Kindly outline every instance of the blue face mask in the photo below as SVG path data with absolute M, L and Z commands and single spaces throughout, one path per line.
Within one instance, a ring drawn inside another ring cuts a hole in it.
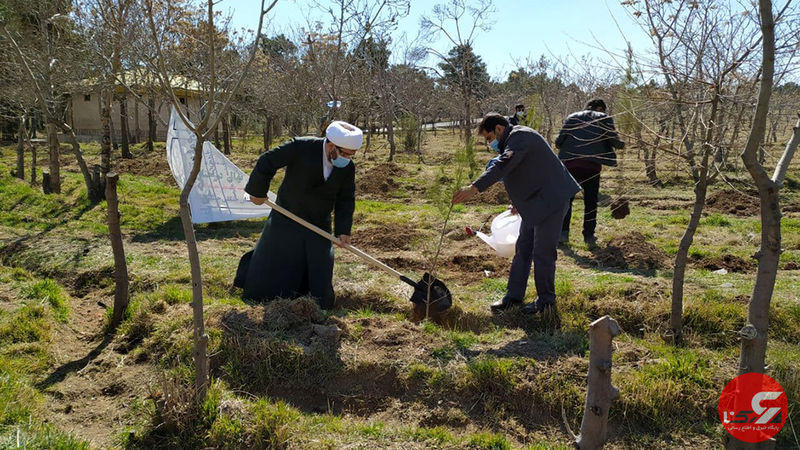
M 350 162 L 351 160 L 347 158 L 345 158 L 341 156 L 338 156 L 332 160 L 332 165 L 337 168 L 343 168 L 347 166 Z
M 497 139 L 495 139 L 488 144 L 495 152 L 500 153 L 501 153 Z

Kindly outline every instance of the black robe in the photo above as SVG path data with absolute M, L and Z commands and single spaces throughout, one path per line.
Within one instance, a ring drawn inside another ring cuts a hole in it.
M 323 138 L 295 138 L 260 156 L 245 188 L 246 192 L 255 197 L 266 197 L 270 183 L 278 169 L 285 167 L 285 176 L 277 194 L 277 204 L 326 231 L 331 232 L 331 212 L 334 216 L 334 235 L 350 235 L 355 204 L 354 162 L 343 168 L 334 167 L 327 181 L 323 176 Z M 330 241 L 316 234 L 274 210 L 266 222 L 261 236 L 247 264 L 240 265 L 239 275 L 244 275 L 244 280 L 237 279 L 237 283 L 244 288 L 243 299 L 259 301 L 295 297 L 309 294 L 317 299 L 322 308 L 332 308 L 335 300 L 332 286 L 333 264 L 333 249 Z

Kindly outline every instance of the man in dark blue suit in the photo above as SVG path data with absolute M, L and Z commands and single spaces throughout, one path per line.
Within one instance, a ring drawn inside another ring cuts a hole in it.
M 501 300 L 491 305 L 492 311 L 500 311 L 523 302 L 532 265 L 534 269 L 534 278 L 538 299 L 523 308 L 525 313 L 537 313 L 555 304 L 555 274 L 558 240 L 564 216 L 568 208 L 570 199 L 581 190 L 579 186 L 540 134 L 525 126 L 512 126 L 504 116 L 491 112 L 484 117 L 478 127 L 478 132 L 494 150 L 501 153 L 499 160 L 470 185 L 457 191 L 452 198 L 452 203 L 462 203 L 479 192 L 483 192 L 496 182 L 502 179 L 515 211 L 521 215 L 522 221 L 507 285 L 507 292 Z

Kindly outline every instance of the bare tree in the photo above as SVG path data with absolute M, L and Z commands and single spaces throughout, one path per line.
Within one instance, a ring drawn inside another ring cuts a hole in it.
M 700 3 L 687 0 L 669 3 L 644 0 L 643 9 L 634 12 L 644 20 L 657 51 L 657 59 L 652 66 L 664 80 L 667 94 L 676 116 L 690 173 L 694 183 L 695 200 L 687 227 L 679 244 L 674 266 L 670 323 L 671 335 L 677 342 L 682 336 L 683 289 L 689 250 L 700 222 L 709 185 L 718 173 L 711 171 L 712 157 L 721 140 L 721 124 L 726 121 L 724 105 L 732 74 L 739 72 L 755 74 L 753 56 L 762 36 L 749 18 L 752 11 L 745 6 L 738 8 L 733 4 Z
M 773 18 L 772 0 L 760 0 L 758 4 L 762 41 L 761 76 L 756 107 L 751 130 L 741 157 L 744 164 L 757 186 L 760 200 L 760 215 L 762 228 L 760 248 L 756 254 L 758 269 L 748 308 L 748 319 L 740 334 L 742 338 L 739 374 L 751 372 L 764 373 L 768 333 L 770 304 L 775 285 L 781 248 L 781 215 L 779 194 L 789 166 L 800 141 L 800 120 L 795 124 L 792 135 L 771 177 L 758 157 L 758 151 L 765 138 L 770 99 L 772 95 L 776 61 L 776 47 L 782 48 L 780 36 L 793 36 L 797 30 L 797 15 L 786 17 L 784 13 L 790 2 Z M 726 445 L 727 450 L 774 448 L 776 442 L 772 440 L 757 444 L 742 442 L 728 435 Z M 776 33 L 776 25 L 783 25 L 783 33 Z
M 180 102 L 172 88 L 173 71 L 165 65 L 164 44 L 176 42 L 170 39 L 180 35 L 173 22 L 169 21 L 169 6 L 149 0 L 144 4 L 153 46 L 156 50 L 155 71 L 163 90 L 170 95 L 174 107 L 181 119 L 196 137 L 193 165 L 180 194 L 180 215 L 187 246 L 192 278 L 192 295 L 195 377 L 196 398 L 199 404 L 205 397 L 209 380 L 209 364 L 207 352 L 208 338 L 205 330 L 201 267 L 188 199 L 201 168 L 204 142 L 212 136 L 218 124 L 226 115 L 233 99 L 237 93 L 255 57 L 265 15 L 273 8 L 278 0 L 273 0 L 265 9 L 265 0 L 261 0 L 258 26 L 249 50 L 249 55 L 240 67 L 228 67 L 225 78 L 219 78 L 217 60 L 223 43 L 215 26 L 214 0 L 207 0 L 207 17 L 198 29 L 200 33 L 192 37 L 202 44 L 205 50 L 202 61 L 207 74 L 205 81 L 205 101 L 202 113 L 195 123 L 189 121 L 186 108 Z
M 78 141 L 72 128 L 68 122 L 66 105 L 69 94 L 68 83 L 78 81 L 83 73 L 77 65 L 82 61 L 82 48 L 72 29 L 73 21 L 67 14 L 67 5 L 62 2 L 46 3 L 35 2 L 31 4 L 15 1 L 10 7 L 16 14 L 27 17 L 25 21 L 19 20 L 14 24 L 16 31 L 9 30 L 5 18 L 0 20 L 0 33 L 5 39 L 22 67 L 37 105 L 45 119 L 50 157 L 50 185 L 46 188 L 50 192 L 59 193 L 61 189 L 59 130 L 67 135 L 86 185 L 90 202 L 95 203 L 99 202 L 103 196 L 98 177 L 91 174 L 85 161 Z
M 421 23 L 422 33 L 428 37 L 444 35 L 453 48 L 448 56 L 431 47 L 427 48 L 428 52 L 434 55 L 441 61 L 440 66 L 445 73 L 441 73 L 443 77 L 448 74 L 459 91 L 462 104 L 462 130 L 465 140 L 471 140 L 474 100 L 477 92 L 483 87 L 481 82 L 488 81 L 487 73 L 479 73 L 482 62 L 477 59 L 473 52 L 475 39 L 480 31 L 489 32 L 492 24 L 489 19 L 495 10 L 490 0 L 477 0 L 475 5 L 468 4 L 466 0 L 450 0 L 445 3 L 434 5 L 432 17 L 423 16 Z

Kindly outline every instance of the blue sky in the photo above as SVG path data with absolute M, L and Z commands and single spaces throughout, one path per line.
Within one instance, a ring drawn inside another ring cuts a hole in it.
M 575 0 L 571 1 L 545 0 L 493 0 L 496 11 L 492 14 L 493 28 L 488 32 L 481 32 L 475 39 L 475 51 L 485 60 L 490 75 L 495 79 L 504 80 L 509 72 L 517 67 L 517 62 L 524 63 L 525 59 L 537 60 L 540 55 L 566 57 L 571 63 L 585 55 L 612 65 L 614 59 L 609 52 L 621 55 L 628 39 L 635 50 L 647 50 L 651 44 L 645 33 L 620 4 L 619 0 Z M 279 0 L 271 15 L 270 32 L 288 32 L 292 29 L 306 26 L 310 7 L 314 3 L 304 0 Z M 233 27 L 254 29 L 257 25 L 259 0 L 223 0 L 216 8 L 231 13 Z M 405 32 L 411 39 L 417 35 L 421 16 L 430 14 L 436 2 L 412 0 L 410 15 L 401 20 L 394 34 L 397 38 Z M 440 52 L 446 53 L 452 45 L 443 38 L 430 44 Z M 325 20 L 326 14 L 311 11 L 310 16 Z M 317 0 L 324 5 L 327 0 Z

